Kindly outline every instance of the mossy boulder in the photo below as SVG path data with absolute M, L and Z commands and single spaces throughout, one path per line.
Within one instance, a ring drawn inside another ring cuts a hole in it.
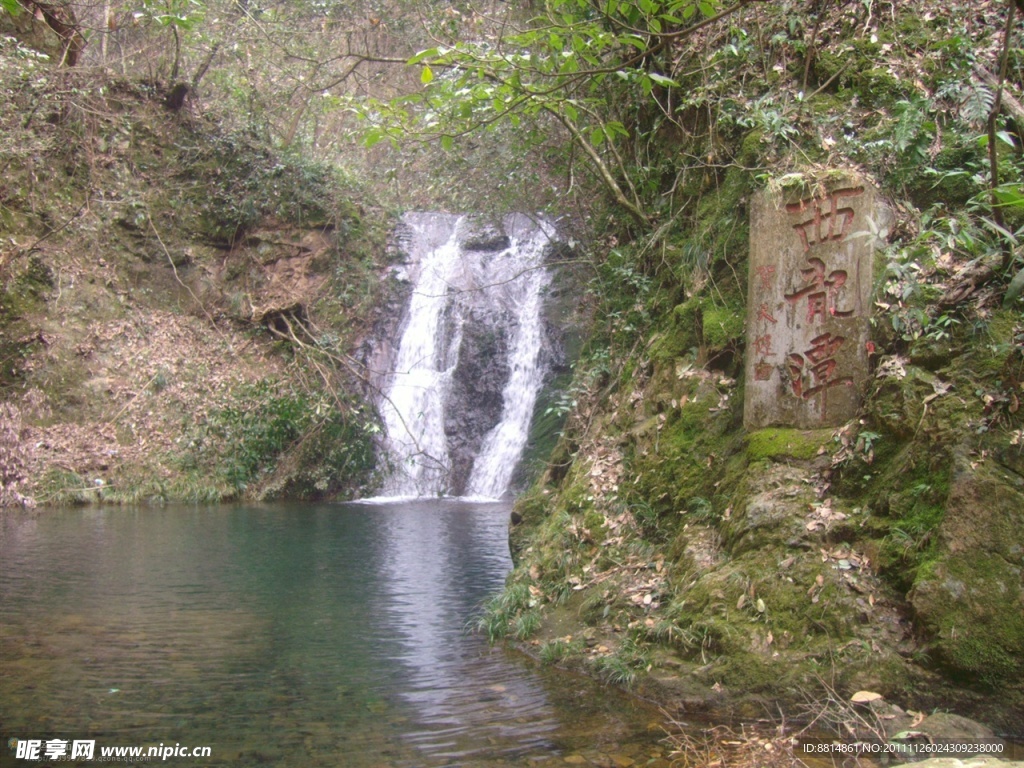
M 711 654 L 715 661 L 702 667 L 698 677 L 708 685 L 719 684 L 738 696 L 768 692 L 784 698 L 797 689 L 813 687 L 824 670 L 839 674 L 842 685 L 853 690 L 866 687 L 899 696 L 907 692 L 915 671 L 898 655 L 905 628 L 895 605 L 864 555 L 851 546 L 839 528 L 864 512 L 844 511 L 818 500 L 809 479 L 814 474 L 808 461 L 751 463 L 731 497 L 730 511 L 717 525 L 715 558 L 686 557 L 686 540 L 696 535 L 701 526 L 683 528 L 672 547 L 683 554 L 675 561 L 680 588 L 668 612 L 700 651 L 702 659 Z
M 955 678 L 997 688 L 1020 681 L 1024 666 L 1024 478 L 993 462 L 961 451 L 956 457 L 951 487 L 944 518 L 939 530 L 935 561 L 921 571 L 909 596 L 919 631 L 925 636 L 933 661 Z
M 882 431 L 898 440 L 911 440 L 924 425 L 933 429 L 940 428 L 949 433 L 955 421 L 960 421 L 964 413 L 962 401 L 944 400 L 935 396 L 945 394 L 950 388 L 947 380 L 923 368 L 893 360 L 882 364 L 890 366 L 892 373 L 877 377 L 874 382 L 867 398 L 866 409 L 872 423 Z M 944 419 L 935 418 L 940 413 L 948 417 Z M 931 414 L 926 425 L 924 417 Z
M 749 467 L 737 492 L 730 518 L 723 527 L 723 537 L 733 555 L 748 551 L 758 551 L 770 546 L 786 547 L 790 543 L 799 540 L 804 532 L 803 517 L 814 498 L 814 490 L 805 482 L 807 475 L 806 468 L 780 464 L 765 463 Z
M 983 151 L 975 141 L 960 140 L 938 152 L 931 165 L 936 174 L 929 175 L 917 173 L 909 176 L 907 187 L 907 192 L 915 204 L 923 210 L 937 204 L 949 207 L 963 205 L 981 190 L 972 174 L 964 173 L 963 169 L 982 169 L 987 161 Z
M 685 366 L 681 366 L 677 375 L 665 376 L 664 388 L 650 400 L 671 399 L 663 413 L 646 416 L 630 433 L 630 444 L 627 452 L 629 472 L 635 479 L 629 490 L 630 499 L 639 502 L 656 514 L 671 514 L 700 509 L 702 517 L 721 511 L 725 498 L 722 494 L 727 483 L 719 472 L 727 467 L 738 446 L 739 438 L 734 429 L 734 406 L 730 409 L 719 407 L 724 403 L 741 403 L 743 398 L 733 395 L 734 383 L 723 384 L 720 376 L 690 375 Z
M 714 297 L 702 296 L 693 297 L 675 307 L 672 314 L 672 321 L 652 345 L 651 356 L 657 363 L 684 357 L 696 349 L 703 360 L 713 356 L 727 347 L 738 343 L 744 332 L 745 307 L 739 294 L 726 294 Z

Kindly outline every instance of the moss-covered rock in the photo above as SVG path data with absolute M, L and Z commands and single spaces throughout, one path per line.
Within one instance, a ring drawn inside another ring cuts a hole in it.
M 815 497 L 813 490 L 806 482 L 808 472 L 805 466 L 796 467 L 783 464 L 760 463 L 750 466 L 744 476 L 742 484 L 735 494 L 730 517 L 723 527 L 724 539 L 733 555 L 775 547 L 785 548 L 789 544 L 799 542 L 805 530 L 803 518 Z
M 932 565 L 921 572 L 909 596 L 920 630 L 924 633 L 934 662 L 964 681 L 1001 687 L 1020 679 L 1024 666 L 1024 479 L 991 461 L 975 458 L 963 452 L 957 454 L 951 487 Z
M 751 463 L 768 460 L 790 459 L 810 460 L 819 455 L 827 452 L 828 448 L 833 442 L 833 433 L 832 429 L 822 430 L 803 430 L 779 428 L 770 428 L 751 432 L 747 437 L 746 454 Z
M 961 206 L 981 190 L 973 174 L 963 172 L 967 169 L 981 170 L 987 161 L 982 150 L 976 141 L 960 140 L 938 152 L 930 165 L 935 172 L 929 175 L 915 174 L 908 176 L 907 192 L 915 204 L 923 210 L 937 204 L 949 207 Z

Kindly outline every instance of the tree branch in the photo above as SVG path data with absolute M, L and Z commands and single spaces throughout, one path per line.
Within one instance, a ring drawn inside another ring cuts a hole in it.
M 1019 0 L 1008 0 L 1007 15 L 1001 57 L 999 76 L 996 85 L 994 102 L 988 120 L 988 142 L 990 169 L 990 201 L 993 220 L 999 230 L 1006 230 L 1001 207 L 996 193 L 999 183 L 998 153 L 996 123 L 1001 108 L 1014 20 Z M 1001 240 L 1003 256 L 1003 270 L 1008 269 L 1013 260 L 1013 247 L 1004 236 Z
M 628 199 L 602 159 L 593 146 L 589 143 L 576 126 L 563 115 L 556 110 L 546 104 L 543 108 L 552 115 L 569 131 L 573 139 L 588 156 L 594 165 L 605 184 L 611 192 L 616 202 L 624 208 L 642 225 L 648 226 L 650 222 L 649 216 L 639 207 Z

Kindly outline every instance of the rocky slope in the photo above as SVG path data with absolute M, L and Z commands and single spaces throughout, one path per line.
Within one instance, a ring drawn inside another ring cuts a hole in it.
M 350 495 L 372 481 L 375 425 L 367 373 L 352 355 L 386 307 L 387 282 L 382 276 L 389 222 L 357 184 L 335 170 L 272 150 L 252 134 L 209 116 L 168 111 L 155 85 L 112 81 L 102 76 L 55 70 L 8 37 L 2 45 L 4 172 L 0 192 L 0 379 L 3 429 L 19 438 L 0 450 L 0 477 L 7 502 L 222 500 L 241 497 Z
M 986 145 L 970 98 L 994 103 L 983 72 L 997 70 L 1006 8 L 992 4 L 956 21 L 933 7 L 891 7 L 879 16 L 839 3 L 815 16 L 815 37 L 795 32 L 796 10 L 760 11 L 709 39 L 734 46 L 681 87 L 690 94 L 693 133 L 673 132 L 664 158 L 690 157 L 694 166 L 672 165 L 672 194 L 690 202 L 652 235 L 609 228 L 604 247 L 596 246 L 592 336 L 577 364 L 563 437 L 539 483 L 518 502 L 512 537 L 518 566 L 481 625 L 494 636 L 513 635 L 546 662 L 576 665 L 692 710 L 718 707 L 753 717 L 782 704 L 794 714 L 865 689 L 914 709 L 944 708 L 979 717 L 1007 733 L 1024 734 L 1024 436 L 1020 401 L 1024 393 L 1024 323 L 1019 295 L 1009 285 L 1022 266 L 1015 235 L 1005 242 L 987 215 Z M 838 429 L 742 428 L 750 199 L 766 187 L 825 184 L 835 168 L 855 169 L 882 189 L 897 219 L 876 260 L 869 379 L 857 417 Z M 1008 186 L 1019 187 L 1018 137 L 1006 134 L 996 157 Z M 706 128 L 698 107 L 709 104 L 723 111 L 744 104 L 749 111 Z M 1020 207 L 1005 205 L 1005 228 L 1020 226 Z M 769 84 L 749 74 L 755 65 L 771 73 Z M 1019 92 L 1015 73 L 1005 92 Z

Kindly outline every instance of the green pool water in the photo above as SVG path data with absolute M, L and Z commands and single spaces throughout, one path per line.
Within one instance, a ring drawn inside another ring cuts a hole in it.
M 9 739 L 94 740 L 97 746 L 209 746 L 211 756 L 170 758 L 174 765 L 361 766 L 459 766 L 609 764 L 666 765 L 659 713 L 610 688 L 546 668 L 466 631 L 484 599 L 500 588 L 511 565 L 507 547 L 508 505 L 442 500 L 369 504 L 292 504 L 224 507 L 96 508 L 6 513 L 0 523 L 0 762 L 21 766 L 8 746 Z

